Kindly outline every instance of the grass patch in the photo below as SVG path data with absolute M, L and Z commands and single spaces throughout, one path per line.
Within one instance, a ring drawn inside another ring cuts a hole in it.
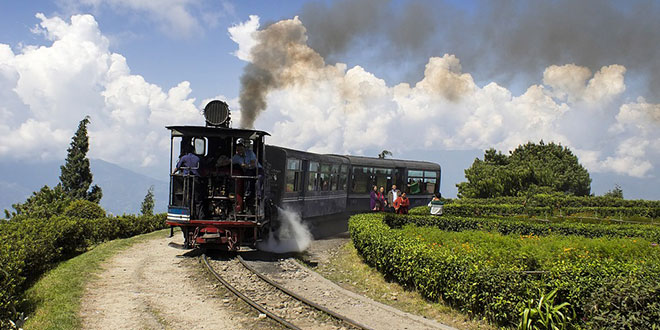
M 170 229 L 166 229 L 126 239 L 119 239 L 103 243 L 92 248 L 87 252 L 61 263 L 55 268 L 45 273 L 33 287 L 28 290 L 26 295 L 32 306 L 34 311 L 29 317 L 24 328 L 29 329 L 78 329 L 82 326 L 79 314 L 81 300 L 86 284 L 93 279 L 106 261 L 117 253 L 137 243 L 168 235 Z
M 353 244 L 349 242 L 340 248 L 338 252 L 326 263 L 320 263 L 313 269 L 328 279 L 351 291 L 367 296 L 372 299 L 410 313 L 422 316 L 455 327 L 465 329 L 497 329 L 484 321 L 472 319 L 441 302 L 431 302 L 425 299 L 417 292 L 406 290 L 395 282 L 388 281 L 380 272 L 364 263 L 363 259 L 358 254 Z

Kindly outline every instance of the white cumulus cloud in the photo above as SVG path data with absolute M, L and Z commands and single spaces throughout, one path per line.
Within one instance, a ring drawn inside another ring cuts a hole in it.
M 187 124 L 198 124 L 203 121 L 194 99 L 189 96 L 191 92 L 190 84 L 185 81 L 167 90 L 148 82 L 141 76 L 132 74 L 125 58 L 121 55 L 110 51 L 108 39 L 102 34 L 93 15 L 74 15 L 69 22 L 56 17 L 49 18 L 42 14 L 36 14 L 40 22 L 34 31 L 45 35 L 53 42 L 48 45 L 25 47 L 14 52 L 8 45 L 0 44 L 0 93 L 4 94 L 0 101 L 0 116 L 4 119 L 0 125 L 0 156 L 4 158 L 33 159 L 63 159 L 69 142 L 80 120 L 89 115 L 92 119 L 88 128 L 90 137 L 90 156 L 107 160 L 134 169 L 149 167 L 164 171 L 168 163 L 159 160 L 168 159 L 169 141 L 164 125 Z

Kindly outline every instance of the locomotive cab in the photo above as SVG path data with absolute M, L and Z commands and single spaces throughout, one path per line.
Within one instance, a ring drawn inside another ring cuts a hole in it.
M 267 229 L 269 222 L 266 215 L 269 211 L 265 204 L 264 170 L 265 136 L 270 135 L 264 131 L 241 129 L 232 129 L 227 127 L 179 126 L 170 126 L 171 138 L 170 177 L 170 189 L 167 224 L 181 227 L 185 240 L 184 247 L 205 246 L 221 247 L 225 246 L 230 250 L 236 250 L 243 245 L 253 246 L 257 242 L 259 231 Z

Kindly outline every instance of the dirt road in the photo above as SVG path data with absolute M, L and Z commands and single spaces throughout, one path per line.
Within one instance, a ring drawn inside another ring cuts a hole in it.
M 137 244 L 113 257 L 105 266 L 103 271 L 87 287 L 83 298 L 81 312 L 84 329 L 240 329 L 251 328 L 244 323 L 255 316 L 249 316 L 232 307 L 232 300 L 217 296 L 218 291 L 214 283 L 205 281 L 195 272 L 200 270 L 193 264 L 199 262 L 194 258 L 179 258 L 183 251 L 169 247 L 167 243 L 180 241 L 180 234 L 173 239 L 165 238 L 152 240 Z

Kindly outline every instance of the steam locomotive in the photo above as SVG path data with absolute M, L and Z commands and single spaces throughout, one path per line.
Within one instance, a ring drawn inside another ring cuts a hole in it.
M 168 126 L 171 136 L 169 204 L 166 224 L 180 227 L 184 236 L 184 249 L 200 246 L 238 251 L 242 247 L 253 247 L 278 226 L 278 207 L 295 211 L 308 221 L 332 215 L 370 211 L 370 192 L 375 185 L 388 189 L 394 184 L 407 193 L 412 207 L 424 204 L 439 190 L 441 166 L 430 162 L 312 153 L 265 144 L 266 131 L 230 128 L 231 117 L 227 103 L 216 100 L 208 103 L 204 110 L 206 126 Z M 186 166 L 180 159 L 185 156 L 193 159 L 192 166 Z M 250 163 L 243 162 L 247 158 L 252 158 Z

